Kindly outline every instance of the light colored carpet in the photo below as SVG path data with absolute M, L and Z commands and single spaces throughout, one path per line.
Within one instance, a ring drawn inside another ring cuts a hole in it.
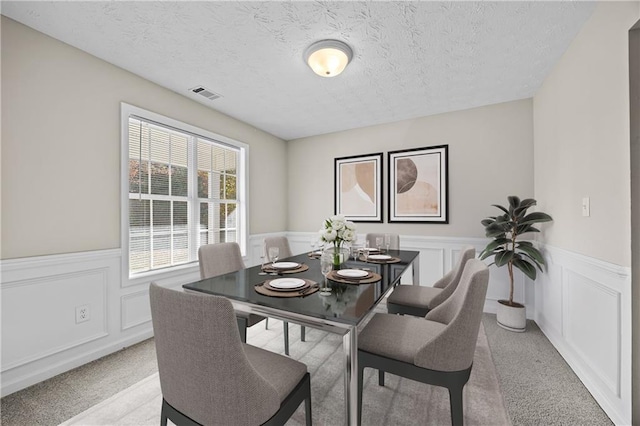
M 497 370 L 508 411 L 514 424 L 526 426 L 531 425 L 592 425 L 605 426 L 613 424 L 566 362 L 545 336 L 535 322 L 528 320 L 526 333 L 514 333 L 501 328 L 496 324 L 495 315 L 485 314 L 484 325 L 487 337 L 491 344 L 492 355 Z
M 387 374 L 385 387 L 377 386 L 377 374 L 368 368 L 365 372 L 365 385 L 363 397 L 363 425 L 433 425 L 450 424 L 449 398 L 446 389 L 423 384 Z M 318 426 L 344 424 L 343 365 L 342 337 L 307 328 L 307 342 L 299 341 L 299 327 L 291 326 L 291 356 L 306 364 L 311 373 L 313 421 Z M 158 377 L 156 373 L 63 423 L 64 426 L 133 425 L 159 425 L 161 395 Z M 481 326 L 471 377 L 464 391 L 465 425 L 510 425 L 484 329 Z M 248 340 L 251 344 L 276 352 L 283 352 L 281 322 L 273 320 L 267 332 L 261 324 L 248 329 Z M 303 404 L 286 425 L 304 425 L 304 405 Z

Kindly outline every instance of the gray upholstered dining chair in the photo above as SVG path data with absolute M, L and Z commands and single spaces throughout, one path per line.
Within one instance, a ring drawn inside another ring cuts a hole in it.
M 271 237 L 265 237 L 264 242 L 267 252 L 270 247 L 279 247 L 279 258 L 282 259 L 287 258 L 292 256 L 292 254 L 289 243 L 287 237 L 281 236 L 275 236 Z
M 242 343 L 236 325 L 234 309 L 230 301 L 223 297 L 171 290 L 152 283 L 149 290 L 159 374 L 162 394 L 161 425 L 167 426 L 167 418 L 177 425 L 283 425 L 292 415 L 300 404 L 305 400 L 306 424 L 311 426 L 311 408 L 310 375 L 305 364 L 281 355 Z
M 228 242 L 226 243 L 220 243 L 204 245 L 200 246 L 198 252 L 201 279 L 205 279 L 238 271 L 245 268 L 239 245 L 234 242 Z M 265 319 L 263 316 L 241 312 L 236 312 L 237 322 L 242 342 L 246 342 L 247 334 L 247 327 L 250 327 Z M 285 353 L 289 356 L 289 348 L 288 329 L 285 329 L 284 335 L 285 347 Z
M 399 250 L 400 246 L 400 240 L 398 234 L 381 233 L 367 233 L 365 237 L 366 241 L 369 243 L 369 247 L 376 247 L 376 238 L 381 236 L 382 240 L 382 247 L 385 247 L 384 239 L 386 234 L 390 235 L 390 249 L 395 250 Z
M 292 256 L 292 254 L 287 237 L 281 236 L 276 236 L 272 237 L 265 237 L 264 242 L 266 254 L 270 247 L 277 247 L 279 250 L 279 258 L 284 259 Z M 283 331 L 285 338 L 285 353 L 289 356 L 289 330 L 287 321 L 283 321 Z M 301 341 L 304 342 L 306 337 L 305 334 L 305 327 L 301 325 Z M 266 318 L 265 324 L 265 328 L 267 330 L 269 318 Z
M 463 425 L 463 389 L 470 377 L 489 278 L 489 270 L 481 260 L 471 259 L 466 264 L 459 284 L 451 297 L 427 314 L 425 318 L 376 313 L 358 336 L 358 404 L 360 417 L 362 410 L 363 372 L 366 367 L 379 369 L 379 385 L 384 386 L 384 373 L 386 372 L 417 381 L 447 388 L 449 392 L 452 425 Z
M 391 294 L 387 299 L 387 309 L 389 313 L 396 314 L 405 314 L 423 317 L 431 310 L 436 307 L 453 294 L 460 280 L 465 265 L 468 260 L 475 258 L 475 249 L 471 246 L 466 246 L 461 249 L 456 266 L 443 277 L 434 283 L 432 287 L 428 287 L 415 285 L 401 285 L 395 288 Z

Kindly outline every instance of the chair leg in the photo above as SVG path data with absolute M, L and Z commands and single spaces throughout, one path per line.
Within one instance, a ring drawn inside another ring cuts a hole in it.
M 167 419 L 168 421 L 167 415 L 166 401 L 163 400 L 161 411 L 161 418 L 160 425 L 163 426 L 167 426 Z
M 304 326 L 301 326 L 301 341 L 304 342 L 306 337 L 306 333 L 305 328 Z
M 268 330 L 268 323 L 269 319 L 268 316 L 265 320 L 265 330 Z
M 244 318 L 236 317 L 241 340 L 244 343 L 246 343 L 247 337 L 247 320 Z
M 309 394 L 305 400 L 305 408 L 306 422 L 306 426 L 312 426 L 312 417 L 311 398 L 310 391 L 309 389 Z
M 463 410 L 463 387 L 459 387 L 455 387 L 449 388 L 450 402 L 451 417 L 453 426 L 463 426 L 464 419 Z
M 289 353 L 289 336 L 288 323 L 287 321 L 283 321 L 284 333 L 283 331 L 284 337 L 285 353 L 288 357 Z
M 378 382 L 379 386 L 384 386 L 385 377 L 385 373 L 383 370 L 379 369 L 378 372 Z

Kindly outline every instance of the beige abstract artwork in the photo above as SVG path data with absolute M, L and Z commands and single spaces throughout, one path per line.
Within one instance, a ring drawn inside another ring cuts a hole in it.
M 447 186 L 448 145 L 437 146 L 389 152 L 390 175 L 389 196 L 389 222 L 425 222 L 448 223 L 448 210 L 447 206 L 448 194 Z
M 341 164 L 341 190 L 342 210 L 352 215 L 363 216 L 371 216 L 376 214 L 375 164 L 372 160 L 367 162 Z
M 348 220 L 364 222 L 382 222 L 382 191 L 381 187 L 382 161 L 382 153 L 335 158 L 335 194 L 336 198 L 335 213 L 344 215 Z
M 426 214 L 437 215 L 440 209 L 439 196 L 439 161 L 437 157 L 432 155 L 422 155 L 409 158 L 398 159 L 397 163 L 396 200 L 396 215 L 422 215 Z

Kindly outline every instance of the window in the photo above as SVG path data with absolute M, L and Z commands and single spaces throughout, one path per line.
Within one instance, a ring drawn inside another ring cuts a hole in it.
M 126 244 L 126 263 L 129 276 L 171 267 L 196 261 L 198 246 L 205 244 L 224 242 L 239 242 L 244 254 L 246 237 L 245 168 L 248 147 L 243 144 L 176 121 L 123 104 L 123 143 L 126 147 L 127 158 L 123 160 L 126 177 L 126 210 L 123 215 L 123 240 Z

